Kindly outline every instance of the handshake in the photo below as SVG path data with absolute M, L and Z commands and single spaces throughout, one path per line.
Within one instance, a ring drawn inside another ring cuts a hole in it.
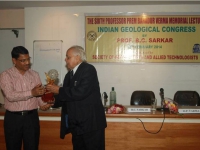
M 55 100 L 54 97 L 54 93 L 50 92 L 45 88 L 45 92 L 44 93 L 41 97 L 44 102 L 52 104 L 52 102 L 53 104 Z
M 48 90 L 43 86 L 41 85 L 43 84 L 39 84 L 37 85 L 31 90 L 32 96 L 36 97 L 41 96 L 42 100 L 47 103 L 51 104 L 54 103 L 54 94 L 50 92 L 48 92 Z
M 31 91 L 32 96 L 37 97 L 37 96 L 41 96 L 42 100 L 47 103 L 51 104 L 54 103 L 55 99 L 54 101 L 54 94 L 51 90 L 50 92 L 48 88 L 47 90 L 48 85 L 53 85 L 57 86 L 54 84 L 58 77 L 58 72 L 55 70 L 53 69 L 49 71 L 48 74 L 46 73 L 45 72 L 47 84 L 44 88 L 42 85 L 43 84 L 39 84 L 34 87 Z

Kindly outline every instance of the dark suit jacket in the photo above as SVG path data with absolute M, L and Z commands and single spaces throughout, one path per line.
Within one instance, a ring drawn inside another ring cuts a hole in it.
M 101 98 L 99 83 L 96 70 L 93 65 L 83 62 L 79 65 L 79 66 L 74 75 L 72 79 L 70 81 L 70 76 L 69 72 L 67 73 L 65 77 L 63 86 L 59 90 L 59 94 L 55 96 L 55 102 L 54 107 L 62 106 L 61 117 L 61 123 L 60 138 L 64 138 L 66 134 L 70 132 L 78 135 L 86 133 L 92 131 L 100 129 L 106 128 L 107 124 L 106 125 L 106 120 L 104 108 L 102 103 Z M 65 114 L 69 114 L 68 115 L 69 128 L 66 128 L 65 115 Z

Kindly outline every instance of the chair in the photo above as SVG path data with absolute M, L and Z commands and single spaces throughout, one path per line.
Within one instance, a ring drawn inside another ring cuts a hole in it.
M 155 96 L 154 92 L 150 91 L 134 91 L 131 96 L 131 100 L 130 105 L 151 105 L 151 99 L 152 99 L 154 98 L 155 100 Z
M 175 101 L 179 104 L 177 105 L 184 106 L 199 106 L 200 104 L 200 99 L 199 94 L 195 91 L 177 91 L 174 96 L 174 101 Z

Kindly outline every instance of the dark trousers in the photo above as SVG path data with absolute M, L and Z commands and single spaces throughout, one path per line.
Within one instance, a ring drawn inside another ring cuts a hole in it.
M 32 113 L 23 115 L 16 114 L 8 111 L 6 111 L 4 119 L 4 129 L 6 145 L 7 150 L 21 150 L 22 146 L 22 142 L 23 144 L 23 149 L 26 150 L 38 150 L 39 140 L 40 130 L 38 113 L 35 109 Z
M 80 135 L 72 134 L 72 140 L 73 146 L 73 150 L 105 150 L 105 129 L 100 129 L 102 130 L 98 130 L 91 132 Z

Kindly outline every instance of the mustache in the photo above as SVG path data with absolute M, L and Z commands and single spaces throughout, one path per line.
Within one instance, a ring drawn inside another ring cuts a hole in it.
M 31 64 L 27 64 L 23 66 L 30 67 L 31 67 Z

